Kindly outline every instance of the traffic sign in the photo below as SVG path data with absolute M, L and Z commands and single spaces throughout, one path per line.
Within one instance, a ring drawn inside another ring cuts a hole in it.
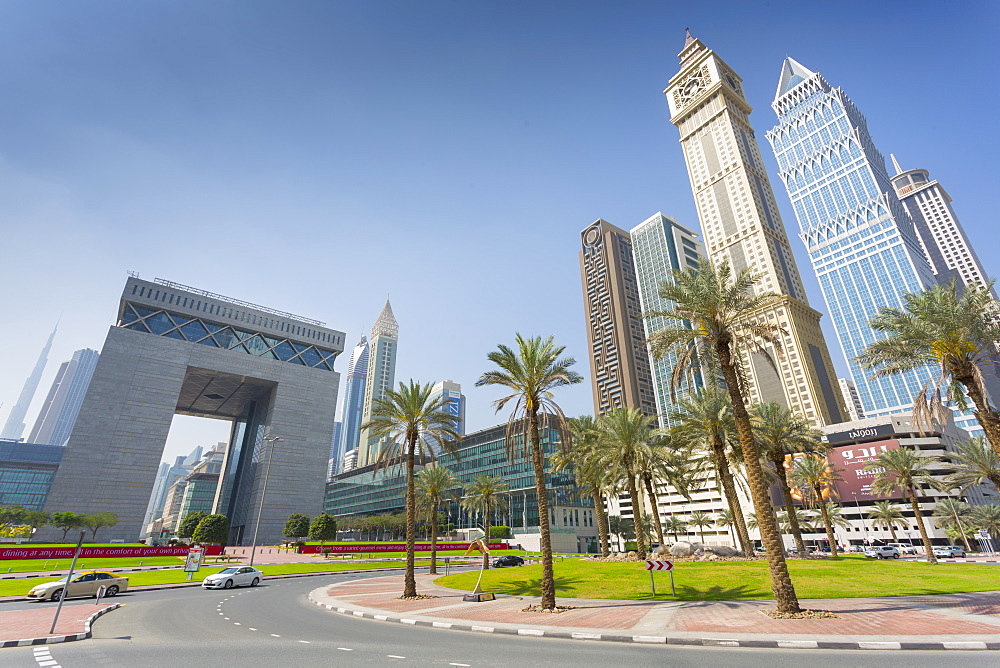
M 991 534 L 985 529 L 979 529 L 978 534 L 979 538 L 986 539 L 988 540 L 991 539 Z
M 647 560 L 645 568 L 650 571 L 672 571 L 674 567 L 673 561 L 659 561 Z

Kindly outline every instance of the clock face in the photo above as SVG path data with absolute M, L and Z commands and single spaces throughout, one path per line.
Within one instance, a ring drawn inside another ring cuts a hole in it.
M 688 105 L 692 100 L 708 87 L 710 75 L 707 67 L 702 67 L 680 84 L 678 88 L 674 90 L 674 101 L 677 108 L 681 109 Z

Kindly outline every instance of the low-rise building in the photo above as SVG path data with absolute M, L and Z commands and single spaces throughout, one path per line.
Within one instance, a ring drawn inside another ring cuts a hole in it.
M 18 440 L 0 440 L 0 505 L 18 505 L 31 510 L 42 510 L 56 471 L 61 460 L 65 448 L 58 445 L 47 445 L 23 442 Z

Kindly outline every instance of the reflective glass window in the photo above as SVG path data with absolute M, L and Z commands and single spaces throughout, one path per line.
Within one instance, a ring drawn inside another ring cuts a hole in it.
M 322 362 L 322 359 L 318 352 L 313 348 L 309 347 L 300 355 L 301 359 L 309 366 L 316 366 Z
M 137 331 L 149 332 L 148 326 L 147 328 L 144 323 L 140 321 L 141 322 L 136 322 L 126 326 L 125 328 Z
M 220 347 L 229 349 L 238 344 L 238 340 L 231 328 L 224 328 L 213 335 Z
M 165 337 L 174 339 L 185 340 L 183 336 L 180 331 L 175 329 L 164 334 Z
M 239 337 L 241 341 L 245 342 L 249 339 L 256 335 L 252 332 L 248 332 L 243 330 L 234 330 Z
M 296 351 L 292 347 L 287 341 L 283 341 L 273 349 L 279 359 L 283 361 L 288 361 L 296 355 Z
M 253 355 L 261 355 L 269 348 L 262 337 L 255 335 L 246 340 L 244 344 Z
M 152 333 L 161 335 L 175 326 L 172 320 L 163 312 L 159 312 L 145 319 L 145 322 Z
M 145 317 L 152 314 L 156 312 L 155 309 L 148 308 L 143 306 L 135 305 L 133 307 L 138 315 L 141 317 Z
M 272 350 L 268 350 L 259 354 L 259 357 L 266 359 L 276 360 L 278 359 Z
M 214 333 L 219 331 L 224 328 L 224 326 L 208 322 L 203 322 L 204 325 L 208 331 Z
M 126 304 L 123 312 L 122 319 L 122 324 L 127 324 L 136 321 L 139 317 L 134 310 L 130 304 Z
M 208 332 L 204 326 L 200 321 L 194 320 L 180 327 L 181 330 L 189 341 L 197 341 L 209 335 Z

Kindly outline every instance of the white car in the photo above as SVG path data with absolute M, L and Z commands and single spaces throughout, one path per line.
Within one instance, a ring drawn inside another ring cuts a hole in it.
M 255 568 L 247 566 L 233 567 L 226 568 L 216 574 L 210 575 L 203 580 L 202 587 L 208 589 L 219 588 L 228 589 L 233 587 L 246 585 L 252 587 L 257 586 L 264 576 L 263 572 Z
M 866 558 L 886 559 L 891 558 L 898 559 L 900 555 L 899 549 L 888 545 L 882 546 L 870 547 L 865 550 L 864 554 Z
M 952 545 L 947 546 L 937 546 L 933 547 L 933 553 L 935 557 L 951 558 L 956 557 L 965 557 L 966 555 L 965 551 L 960 547 Z
M 917 555 L 917 547 L 911 544 L 891 543 L 890 546 L 896 548 L 901 554 L 908 555 Z

